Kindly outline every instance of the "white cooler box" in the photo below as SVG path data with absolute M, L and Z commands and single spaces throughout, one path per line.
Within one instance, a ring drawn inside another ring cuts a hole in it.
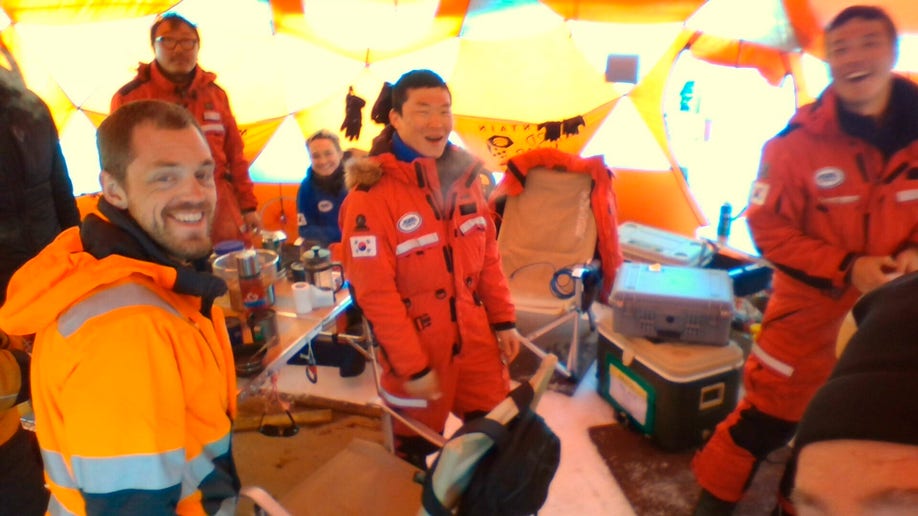
M 623 263 L 617 274 L 609 300 L 614 316 L 614 331 L 630 337 L 645 337 L 653 339 L 720 345 L 727 345 L 733 316 L 734 304 L 732 281 L 726 271 L 721 270 L 639 263 Z
M 626 421 L 640 432 L 649 436 L 662 449 L 675 452 L 697 446 L 708 438 L 717 424 L 733 410 L 737 403 L 744 357 L 741 348 L 731 341 L 727 346 L 709 346 L 672 342 L 654 343 L 642 338 L 628 338 L 611 330 L 611 322 L 607 318 L 599 324 L 598 355 L 597 360 L 599 381 L 597 385 L 598 393 L 614 407 L 619 421 Z
M 710 256 L 710 252 L 704 242 L 657 228 L 630 221 L 621 223 L 618 228 L 619 241 L 623 256 L 627 261 L 687 266 L 701 266 Z

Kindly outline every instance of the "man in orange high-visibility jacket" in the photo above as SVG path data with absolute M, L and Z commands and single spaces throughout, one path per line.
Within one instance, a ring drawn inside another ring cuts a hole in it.
M 451 94 L 441 78 L 427 69 L 405 73 L 392 89 L 391 123 L 376 140 L 368 158 L 349 164 L 347 171 L 349 193 L 342 206 L 340 216 L 346 275 L 351 283 L 355 299 L 370 322 L 380 346 L 384 372 L 382 379 L 387 404 L 442 433 L 450 411 L 466 420 L 485 413 L 505 398 L 510 388 L 506 364 L 517 354 L 522 338 L 515 328 L 515 313 L 506 279 L 501 270 L 494 225 L 479 182 L 480 161 L 447 141 L 452 127 Z M 395 428 L 397 453 L 422 468 L 425 455 L 435 449 L 399 425 Z
M 233 358 L 222 312 L 211 303 L 227 289 L 223 281 L 194 267 L 211 252 L 210 223 L 215 208 L 214 164 L 203 133 L 187 110 L 168 102 L 148 100 L 127 104 L 105 119 L 98 130 L 103 198 L 99 201 L 100 216 L 88 215 L 81 228 L 69 228 L 13 276 L 6 303 L 0 310 L 0 327 L 13 334 L 36 334 L 32 358 L 32 396 L 37 434 L 51 496 L 49 507 L 51 514 L 234 514 L 239 484 L 231 452 L 231 427 L 236 408 L 236 385 Z

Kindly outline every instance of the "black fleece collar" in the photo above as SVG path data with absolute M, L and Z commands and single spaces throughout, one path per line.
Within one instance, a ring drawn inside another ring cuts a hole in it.
M 313 183 L 320 189 L 332 195 L 338 195 L 344 190 L 344 162 L 342 161 L 338 167 L 329 176 L 323 176 L 315 173 L 311 166 L 310 169 L 310 176 Z
M 897 76 L 893 81 L 892 91 L 885 115 L 878 125 L 872 118 L 856 114 L 843 109 L 841 102 L 837 102 L 837 112 L 840 125 L 847 134 L 863 140 L 879 148 L 887 159 L 888 158 L 918 138 L 918 120 L 914 115 L 918 109 L 918 89 L 910 82 Z
M 101 198 L 98 205 L 99 211 L 107 217 L 108 222 L 92 213 L 86 217 L 81 228 L 81 239 L 85 250 L 99 260 L 112 254 L 157 264 L 176 269 L 177 277 L 172 290 L 180 294 L 196 296 L 202 299 L 201 313 L 210 319 L 213 300 L 227 291 L 226 283 L 221 279 L 211 274 L 205 258 L 194 261 L 191 266 L 181 264 L 170 258 L 162 247 L 153 241 L 131 216 Z

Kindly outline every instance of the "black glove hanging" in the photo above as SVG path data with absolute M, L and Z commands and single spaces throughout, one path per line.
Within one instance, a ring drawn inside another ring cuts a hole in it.
M 563 121 L 563 132 L 565 136 L 574 135 L 579 134 L 579 127 L 585 126 L 585 119 L 581 116 L 576 116 Z
M 380 92 L 371 110 L 371 119 L 378 124 L 388 124 L 389 120 L 389 111 L 391 110 L 392 104 L 391 94 L 392 84 L 388 82 L 385 82 L 382 87 Z
M 561 136 L 562 122 L 544 122 L 536 126 L 540 129 L 545 129 L 545 141 L 555 141 L 559 140 Z
M 348 93 L 346 97 L 345 117 L 340 129 L 345 131 L 345 135 L 348 140 L 355 140 L 359 138 L 362 125 L 362 108 L 366 105 L 366 101 L 360 97 L 356 96 L 354 93 L 353 87 L 349 87 Z

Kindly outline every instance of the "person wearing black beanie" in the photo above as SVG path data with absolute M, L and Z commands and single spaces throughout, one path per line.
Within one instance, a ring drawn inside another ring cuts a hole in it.
M 851 311 L 857 329 L 847 343 L 829 380 L 817 393 L 807 408 L 800 423 L 795 441 L 796 471 L 792 498 L 798 514 L 916 514 L 918 510 L 918 302 L 918 274 L 913 273 L 893 281 L 863 297 Z

